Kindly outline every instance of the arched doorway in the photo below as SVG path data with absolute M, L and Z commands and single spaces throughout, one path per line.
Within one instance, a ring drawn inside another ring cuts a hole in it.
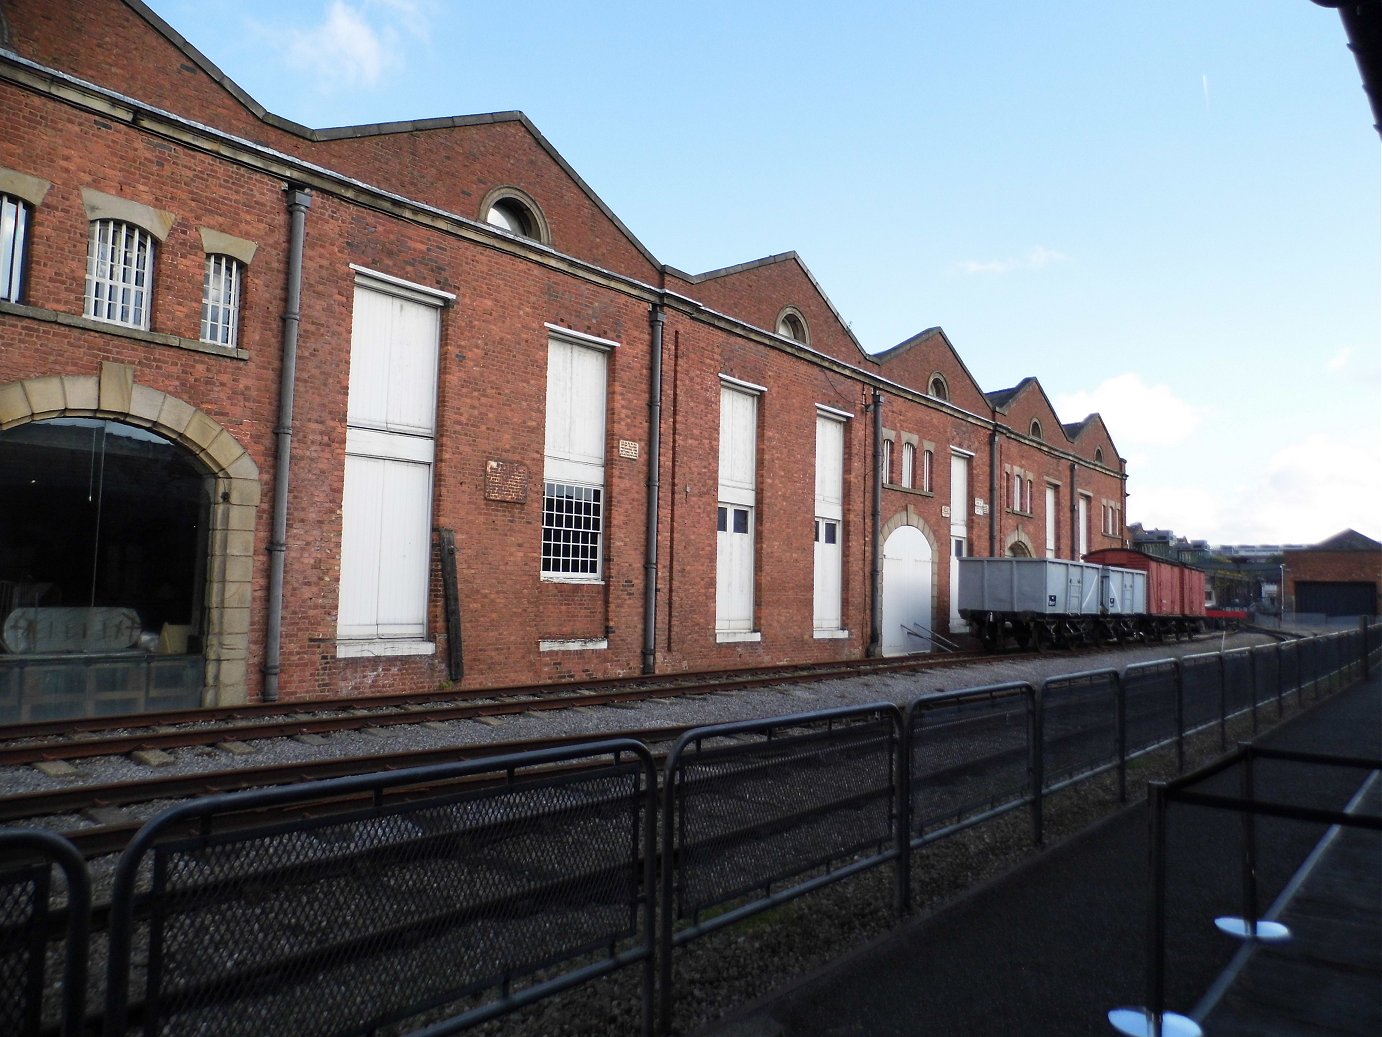
M 0 690 L 0 723 L 246 701 L 255 532 L 260 493 L 258 468 L 235 437 L 207 414 L 172 396 L 136 382 L 132 366 L 106 362 L 98 375 L 47 376 L 0 385 L 0 410 L 8 427 L 0 435 L 0 634 Z M 9 622 L 20 604 L 32 611 Z
M 0 432 L 0 595 L 0 643 L 11 671 L 17 669 L 26 718 L 136 712 L 150 707 L 171 708 L 200 706 L 203 681 L 201 659 L 209 516 L 214 485 L 210 473 L 189 452 L 148 429 L 104 418 L 59 417 L 37 420 Z
M 888 535 L 883 548 L 882 617 L 882 654 L 890 656 L 929 651 L 931 647 L 933 580 L 933 553 L 931 544 L 920 528 L 902 524 Z

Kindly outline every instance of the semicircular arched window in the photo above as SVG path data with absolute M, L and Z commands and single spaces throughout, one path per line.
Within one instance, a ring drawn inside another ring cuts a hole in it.
M 487 223 L 511 234 L 550 245 L 550 235 L 545 217 L 534 200 L 516 188 L 506 187 L 492 190 L 481 204 L 481 218 Z
M 794 307 L 785 307 L 779 316 L 776 325 L 776 334 L 804 344 L 809 343 L 809 332 L 804 316 Z
M 1043 437 L 1042 427 L 1039 420 L 1033 419 L 1030 425 L 1029 432 L 1031 437 L 1040 441 Z
M 944 401 L 950 400 L 947 382 L 941 374 L 934 374 L 930 381 L 928 389 L 928 394 L 937 399 Z
M 1102 448 L 1096 448 L 1094 454 L 1094 461 L 1099 464 L 1104 464 L 1104 457 Z

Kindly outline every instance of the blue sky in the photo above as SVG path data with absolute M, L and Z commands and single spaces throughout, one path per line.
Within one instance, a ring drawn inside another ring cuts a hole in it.
M 1037 375 L 1066 422 L 1100 410 L 1130 468 L 1128 519 L 1217 543 L 1313 543 L 1349 526 L 1382 540 L 1381 164 L 1378 135 L 1337 14 L 1304 0 L 1046 0 L 1040 4 L 967 0 L 838 3 L 706 0 L 685 5 L 413 0 L 151 0 L 155 10 L 273 113 L 316 127 L 521 109 L 660 261 L 694 273 L 795 249 L 868 351 L 881 351 L 927 327 L 942 325 L 986 391 Z

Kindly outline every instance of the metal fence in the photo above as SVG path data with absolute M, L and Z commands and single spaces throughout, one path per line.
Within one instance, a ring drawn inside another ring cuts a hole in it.
M 90 885 L 85 863 L 69 842 L 51 833 L 25 830 L 0 831 L 0 1033 L 20 1035 L 39 1034 L 50 1019 L 53 1023 L 52 1029 L 66 1037 L 79 1035 L 83 1020 L 87 959 L 87 938 L 90 910 Z M 56 997 L 49 997 L 50 990 L 60 991 Z
M 266 1035 L 449 1033 L 628 964 L 642 962 L 650 999 L 653 961 L 652 859 L 656 773 L 646 746 L 623 739 L 571 751 L 550 751 L 213 797 L 174 807 L 144 829 L 120 860 L 113 897 L 105 1033 L 111 1037 L 131 1032 Z
M 669 755 L 664 770 L 661 907 L 662 1027 L 669 1030 L 673 1010 L 671 960 L 674 947 L 852 874 L 901 857 L 898 834 L 901 800 L 897 764 L 902 731 L 901 713 L 895 705 L 881 704 L 700 728 L 681 737 Z
M 641 1030 L 669 1029 L 674 1002 L 672 954 L 687 942 L 850 875 L 893 862 L 898 910 L 909 909 L 911 850 L 1018 808 L 1029 807 L 1037 842 L 1047 795 L 1091 775 L 1116 771 L 1123 796 L 1128 760 L 1216 725 L 1294 692 L 1301 701 L 1364 676 L 1382 644 L 1382 625 L 1242 652 L 1201 655 L 1018 683 L 967 689 L 916 699 L 904 714 L 888 703 L 697 729 L 680 739 L 659 773 L 647 746 L 628 740 L 200 799 L 172 808 L 147 825 L 120 859 L 110 907 L 104 1019 L 106 1037 L 143 1033 L 267 1034 L 450 1033 L 627 966 L 642 966 Z M 80 1025 L 83 1011 L 87 874 L 70 845 L 57 837 L 5 837 L 0 846 L 0 1030 L 30 1037 Z

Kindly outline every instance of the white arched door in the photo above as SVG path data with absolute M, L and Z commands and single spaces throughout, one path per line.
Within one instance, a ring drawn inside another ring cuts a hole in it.
M 901 526 L 890 534 L 884 544 L 882 599 L 882 653 L 889 656 L 932 650 L 929 638 L 932 623 L 932 579 L 933 561 L 931 545 L 921 530 L 913 526 Z

